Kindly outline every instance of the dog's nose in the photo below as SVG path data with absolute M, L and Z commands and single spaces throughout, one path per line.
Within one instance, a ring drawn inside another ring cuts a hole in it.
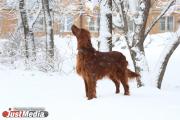
M 73 24 L 71 28 L 73 30 L 78 29 L 76 25 Z
M 72 25 L 71 29 L 73 34 L 76 35 L 76 34 L 79 30 L 79 29 L 76 25 Z

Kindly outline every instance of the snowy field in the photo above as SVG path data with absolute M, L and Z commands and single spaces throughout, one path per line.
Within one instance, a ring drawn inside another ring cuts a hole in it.
M 29 71 L 20 68 L 16 69 L 12 69 L 0 64 L 0 73 L 1 77 L 0 81 L 0 113 L 1 113 L 9 108 L 18 107 L 44 107 L 49 112 L 49 116 L 46 118 L 41 118 L 41 120 L 179 120 L 180 110 L 180 80 L 179 76 L 180 56 L 180 47 L 178 47 L 173 55 L 170 60 L 163 82 L 161 91 L 154 86 L 147 85 L 141 88 L 136 88 L 136 84 L 134 80 L 130 82 L 130 86 L 131 96 L 124 96 L 122 86 L 120 94 L 115 94 L 115 88 L 114 84 L 110 81 L 106 79 L 98 81 L 97 88 L 97 98 L 89 101 L 85 98 L 85 93 L 83 80 L 76 73 L 72 71 L 75 64 L 76 45 L 76 41 L 71 37 L 67 39 L 62 39 L 56 36 L 56 40 L 55 43 L 57 48 L 61 54 L 62 62 L 61 66 L 62 68 L 62 72 L 56 73 L 46 73 L 35 70 Z M 170 34 L 163 34 L 154 36 L 150 36 L 146 43 L 147 45 L 151 40 L 151 42 L 146 48 L 146 53 L 148 62 L 150 66 L 150 70 L 153 71 L 156 66 L 157 62 L 162 51 L 164 47 L 168 42 Z M 127 56 L 129 63 L 129 67 L 132 68 L 132 63 L 128 54 L 128 50 L 120 50 Z M 13 120 L 10 118 L 4 118 L 0 114 L 0 120 L 9 119 Z M 153 82 L 155 81 L 148 77 L 152 77 L 150 75 L 146 77 Z M 166 38 L 166 40 L 162 42 L 162 38 Z

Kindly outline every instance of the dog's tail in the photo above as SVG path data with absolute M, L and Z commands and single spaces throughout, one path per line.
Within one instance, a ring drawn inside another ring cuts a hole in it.
M 130 70 L 131 69 L 126 69 L 128 70 L 128 78 L 132 79 L 135 78 L 140 77 L 140 74 L 137 73 Z

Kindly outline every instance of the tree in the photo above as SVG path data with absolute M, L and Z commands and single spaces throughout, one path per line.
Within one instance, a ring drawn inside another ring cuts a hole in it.
M 180 43 L 180 27 L 177 33 L 177 37 L 176 38 L 169 41 L 169 42 L 164 49 L 161 58 L 160 56 L 159 64 L 157 66 L 157 71 L 154 77 L 155 77 L 155 79 L 157 82 L 157 88 L 161 89 L 161 87 L 164 75 L 169 61 L 171 56 L 179 45 Z
M 42 4 L 44 13 L 45 24 L 46 34 L 47 39 L 46 37 L 47 56 L 48 60 L 51 60 L 49 61 L 53 60 L 54 56 L 54 36 L 53 32 L 52 19 L 50 11 L 51 13 L 51 11 L 49 7 L 49 0 L 42 0 Z
M 109 46 L 109 51 L 112 51 L 112 46 L 113 48 L 112 41 L 112 0 L 108 0 L 107 3 L 108 9 L 109 7 L 110 13 L 109 11 L 106 15 L 107 21 L 107 25 L 108 31 L 110 34 L 111 35 L 106 37 L 108 38 L 106 38 Z
M 26 10 L 27 10 L 25 7 L 25 2 L 24 0 L 20 0 L 19 2 L 19 6 L 21 18 L 21 20 L 24 32 L 25 48 L 25 55 L 27 59 L 34 61 L 35 59 L 36 54 L 35 47 L 34 34 L 32 28 L 33 27 L 29 27 L 28 17 L 27 14 Z
M 100 46 L 99 46 L 101 51 L 112 51 L 112 0 L 104 0 L 100 2 L 100 20 L 101 18 L 100 25 Z
M 142 78 L 137 79 L 137 86 L 139 87 L 143 85 L 142 80 L 144 78 L 145 74 L 149 72 L 149 70 L 145 55 L 144 46 L 144 42 L 147 35 L 153 27 L 157 22 L 164 14 L 174 2 L 176 0 L 173 0 L 169 1 L 168 5 L 164 9 L 160 15 L 156 18 L 154 20 L 150 26 L 148 28 L 147 25 L 146 25 L 151 5 L 151 1 L 149 0 L 127 0 L 129 1 L 120 0 L 118 3 L 114 0 L 114 2 L 120 14 L 121 20 L 121 26 L 118 26 L 118 27 L 115 25 L 121 32 L 123 35 L 125 40 L 126 40 L 130 53 L 134 66 L 136 72 L 140 73 L 141 77 Z M 128 26 L 131 26 L 129 25 L 133 25 L 134 29 L 132 30 L 130 30 Z

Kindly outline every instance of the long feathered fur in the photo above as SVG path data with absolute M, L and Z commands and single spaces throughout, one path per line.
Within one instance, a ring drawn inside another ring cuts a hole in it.
M 119 86 L 120 88 L 120 83 L 122 83 L 125 92 L 124 93 L 125 95 L 129 95 L 129 91 L 128 78 L 132 78 L 139 77 L 139 74 L 132 71 L 127 68 L 128 63 L 125 56 L 121 53 L 116 51 L 108 52 L 104 52 L 96 51 L 93 47 L 91 43 L 91 39 L 90 32 L 84 29 L 81 29 L 74 25 L 73 25 L 71 29 L 72 29 L 72 33 L 76 36 L 77 40 L 77 50 L 78 48 L 77 61 L 76 70 L 79 75 L 81 75 L 84 81 L 85 87 L 86 95 L 89 99 L 96 98 L 96 81 L 106 76 L 110 78 L 114 83 L 116 87 L 116 93 L 120 93 Z

